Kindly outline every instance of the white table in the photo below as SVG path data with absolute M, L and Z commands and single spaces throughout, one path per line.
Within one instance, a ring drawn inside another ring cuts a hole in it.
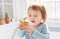
M 0 39 L 12 39 L 13 34 L 15 30 L 19 25 L 19 22 L 17 20 L 16 22 L 12 22 L 8 24 L 0 25 Z

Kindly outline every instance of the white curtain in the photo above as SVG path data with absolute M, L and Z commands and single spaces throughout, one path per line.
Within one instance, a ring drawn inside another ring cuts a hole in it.
M 19 19 L 25 16 L 26 16 L 27 11 L 26 13 L 27 8 L 26 10 L 27 4 L 26 0 L 14 0 L 13 9 L 14 7 L 14 16 L 16 20 L 21 20 Z

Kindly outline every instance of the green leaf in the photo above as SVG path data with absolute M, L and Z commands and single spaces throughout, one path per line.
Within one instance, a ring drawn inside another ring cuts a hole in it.
M 27 17 L 23 18 L 22 17 L 21 21 L 25 22 L 27 18 Z
M 8 13 L 6 11 L 5 13 L 5 17 L 8 17 Z
M 0 22 L 2 19 L 2 17 L 0 17 Z

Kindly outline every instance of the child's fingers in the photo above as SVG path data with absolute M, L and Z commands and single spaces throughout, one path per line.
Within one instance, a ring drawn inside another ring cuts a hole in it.
M 29 27 L 26 26 L 20 26 L 20 29 L 25 30 Z
M 22 23 L 21 19 L 20 22 Z
M 34 31 L 34 29 L 31 25 L 28 29 L 28 31 L 29 33 Z
M 28 29 L 28 26 L 25 26 L 26 29 Z

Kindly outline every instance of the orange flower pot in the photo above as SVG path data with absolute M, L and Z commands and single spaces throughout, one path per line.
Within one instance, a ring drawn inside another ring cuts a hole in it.
M 7 17 L 6 16 L 5 21 L 6 24 L 10 23 L 10 19 L 11 18 Z
M 26 29 L 24 27 L 28 26 L 28 22 L 22 22 L 21 26 L 24 28 L 21 29 Z
M 0 25 L 3 25 L 3 20 L 1 20 L 0 23 Z

